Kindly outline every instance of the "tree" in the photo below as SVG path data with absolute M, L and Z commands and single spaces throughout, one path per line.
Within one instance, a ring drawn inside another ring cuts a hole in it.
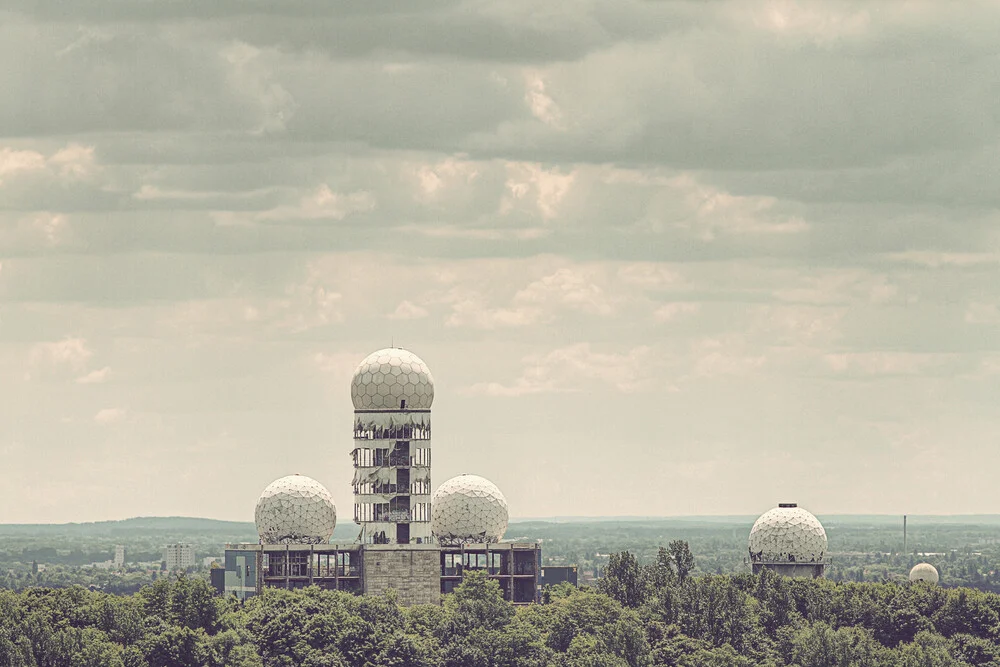
M 645 582 L 637 560 L 629 551 L 610 554 L 609 562 L 604 575 L 599 582 L 598 589 L 616 600 L 625 607 L 639 607 L 646 599 Z
M 819 622 L 797 631 L 792 640 L 791 662 L 801 667 L 877 667 L 884 664 L 885 649 L 874 640 L 870 630 L 854 627 L 847 627 L 834 630 L 825 623 Z
M 655 590 L 659 590 L 671 585 L 676 581 L 676 577 L 674 559 L 671 553 L 665 547 L 658 547 L 656 560 L 652 565 L 648 567 L 648 577 L 651 587 Z
M 150 635 L 143 641 L 143 648 L 149 667 L 202 667 L 208 655 L 205 644 L 206 636 L 202 630 L 193 630 L 187 627 L 171 626 L 161 632 Z
M 669 552 L 674 562 L 678 581 L 683 584 L 694 568 L 695 562 L 687 542 L 682 540 L 675 540 L 669 543 Z

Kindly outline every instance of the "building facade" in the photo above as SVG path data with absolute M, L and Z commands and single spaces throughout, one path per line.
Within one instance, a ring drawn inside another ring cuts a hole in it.
M 546 586 L 557 585 L 563 583 L 568 583 L 575 587 L 578 587 L 578 568 L 575 564 L 565 566 L 546 566 L 541 568 L 540 584 L 543 588 Z
M 167 571 L 184 570 L 195 565 L 194 547 L 190 544 L 172 544 L 164 547 L 163 556 L 164 567 Z
M 505 599 L 516 604 L 529 604 L 539 600 L 542 547 L 535 543 L 468 544 L 464 547 L 442 548 L 432 544 L 410 545 L 355 544 L 346 545 L 324 544 L 235 544 L 227 545 L 225 556 L 225 574 L 212 579 L 219 592 L 244 600 L 257 594 L 267 587 L 293 589 L 315 585 L 328 590 L 339 590 L 355 594 L 378 595 L 394 589 L 401 604 L 440 604 L 440 595 L 452 592 L 467 571 L 486 571 L 490 578 L 498 582 Z

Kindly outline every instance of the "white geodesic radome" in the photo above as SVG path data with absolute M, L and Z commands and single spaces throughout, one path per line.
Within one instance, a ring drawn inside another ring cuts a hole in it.
M 912 568 L 909 574 L 909 581 L 925 581 L 933 584 L 937 584 L 939 580 L 939 574 L 936 568 L 932 565 L 928 563 L 919 563 Z
M 752 562 L 771 563 L 780 563 L 791 562 L 800 563 L 823 562 L 827 551 L 828 541 L 824 528 L 814 515 L 792 503 L 788 503 L 767 511 L 756 520 L 750 532 L 749 541 L 750 558 Z
M 324 486 L 312 478 L 296 474 L 277 479 L 266 487 L 258 500 L 255 511 L 255 522 L 260 539 L 265 544 L 324 544 L 330 541 L 336 525 L 336 508 L 331 496 Z
M 463 474 L 444 481 L 432 496 L 432 534 L 441 544 L 474 543 L 497 543 L 506 532 L 509 516 L 506 499 L 496 485 L 484 478 L 476 475 Z
M 386 348 L 373 353 L 364 359 L 355 371 L 351 386 L 352 399 L 356 410 L 430 409 L 434 398 L 433 378 L 427 365 L 413 353 L 400 348 Z

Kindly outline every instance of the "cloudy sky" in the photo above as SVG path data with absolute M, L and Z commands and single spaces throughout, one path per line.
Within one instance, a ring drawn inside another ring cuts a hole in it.
M 818 513 L 999 513 L 1000 419 L 1000 8 L 993 2 L 578 1 L 297 3 L 4 0 L 0 4 L 0 265 L 0 522 L 86 521 L 144 515 L 183 515 L 250 520 L 259 490 L 278 476 L 300 471 L 326 484 L 350 521 L 351 374 L 365 354 L 395 342 L 421 355 L 435 374 L 434 484 L 462 471 L 486 475 L 504 489 L 515 516 L 753 514 L 794 500 Z

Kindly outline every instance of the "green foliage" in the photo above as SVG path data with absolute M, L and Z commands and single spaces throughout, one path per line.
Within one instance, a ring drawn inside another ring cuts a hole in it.
M 638 607 L 645 601 L 648 593 L 647 588 L 647 579 L 643 574 L 636 557 L 627 551 L 610 555 L 609 563 L 604 576 L 600 581 L 598 586 L 599 590 L 613 598 L 623 605 L 629 607 Z
M 292 591 L 268 590 L 244 603 L 212 596 L 205 582 L 195 577 L 164 578 L 131 596 L 119 597 L 78 587 L 0 592 L 0 666 L 27 667 L 537 667 L 953 667 L 1000 664 L 1000 596 L 982 591 L 893 582 L 867 583 L 782 578 L 767 570 L 759 575 L 681 575 L 689 561 L 682 545 L 657 551 L 657 560 L 643 567 L 630 553 L 612 554 L 608 581 L 600 590 L 553 587 L 542 605 L 517 608 L 504 601 L 499 585 L 481 572 L 473 572 L 439 605 L 400 607 L 394 594 L 367 598 L 314 587 Z

